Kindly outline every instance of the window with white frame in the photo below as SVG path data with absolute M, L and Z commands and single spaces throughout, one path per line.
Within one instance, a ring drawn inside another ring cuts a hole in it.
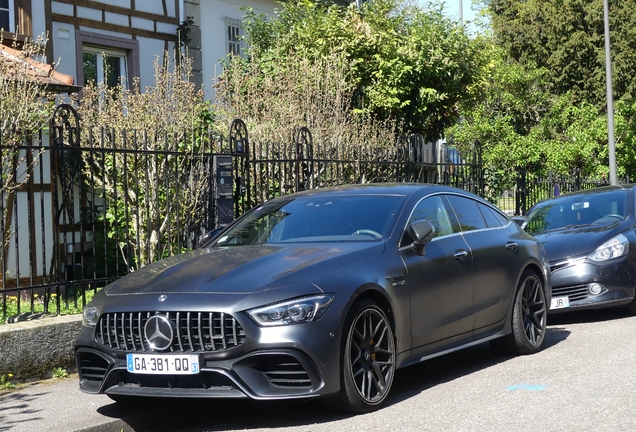
M 133 79 L 139 76 L 139 44 L 137 40 L 78 30 L 76 34 L 77 71 L 77 81 L 79 85 L 85 85 L 92 82 L 97 84 L 102 83 L 111 88 L 116 87 L 123 80 L 126 87 L 130 87 Z
M 10 32 L 14 32 L 15 30 L 14 0 L 0 0 L 0 29 Z
M 127 86 L 129 78 L 128 75 L 126 53 L 121 51 L 99 47 L 84 46 L 82 51 L 83 63 L 83 84 L 84 86 L 91 82 L 95 84 L 103 83 L 110 88 L 117 87 L 121 81 Z
M 226 32 L 226 45 L 228 54 L 236 55 L 240 56 L 242 53 L 243 44 L 242 35 L 241 21 L 236 19 L 230 18 L 225 18 Z

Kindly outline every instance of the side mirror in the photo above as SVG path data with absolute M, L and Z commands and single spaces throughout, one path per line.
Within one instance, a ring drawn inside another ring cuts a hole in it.
M 410 235 L 413 239 L 413 245 L 416 251 L 420 255 L 424 255 L 424 249 L 426 244 L 431 241 L 435 234 L 435 229 L 433 225 L 430 221 L 426 220 L 417 220 L 410 223 L 407 228 Z
M 208 243 L 215 238 L 220 234 L 222 230 L 221 228 L 218 228 L 213 230 L 206 233 L 200 240 L 198 244 L 199 249 L 200 248 L 204 245 Z

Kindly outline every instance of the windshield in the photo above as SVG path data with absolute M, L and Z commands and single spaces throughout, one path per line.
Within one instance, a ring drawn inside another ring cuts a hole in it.
M 377 241 L 387 236 L 394 222 L 404 197 L 400 196 L 360 195 L 348 196 L 316 196 L 275 200 L 258 207 L 220 237 L 216 245 L 221 246 L 246 245 L 272 243 L 340 241 Z
M 549 201 L 543 204 L 539 204 L 530 210 L 525 228 L 527 232 L 534 235 L 549 231 L 594 225 L 604 225 L 623 220 L 628 214 L 629 190 L 617 190 L 600 193 L 588 194 L 566 195 L 558 199 Z

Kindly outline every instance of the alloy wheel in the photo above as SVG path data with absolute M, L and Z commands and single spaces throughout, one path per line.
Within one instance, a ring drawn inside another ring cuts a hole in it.
M 543 291 L 542 284 L 534 274 L 524 280 L 521 297 L 522 315 L 523 326 L 525 334 L 528 340 L 532 345 L 537 346 L 541 344 L 545 335 L 546 319 L 547 315 L 545 297 Z
M 394 365 L 395 347 L 392 329 L 385 315 L 376 306 L 371 306 L 364 309 L 358 314 L 351 327 L 348 356 L 350 372 L 355 388 L 362 399 L 367 403 L 375 404 L 383 400 L 386 396 L 392 383 L 395 369 Z

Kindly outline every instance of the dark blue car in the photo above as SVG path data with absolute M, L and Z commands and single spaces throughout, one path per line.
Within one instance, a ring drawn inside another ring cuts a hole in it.
M 636 236 L 635 223 L 636 189 L 634 185 L 602 187 L 560 196 L 543 201 L 534 206 L 521 223 L 525 230 L 541 241 L 548 255 L 552 276 L 552 298 L 550 312 L 555 313 L 579 309 L 594 309 L 617 306 L 627 306 L 631 313 L 636 313 L 635 290 L 636 276 Z

